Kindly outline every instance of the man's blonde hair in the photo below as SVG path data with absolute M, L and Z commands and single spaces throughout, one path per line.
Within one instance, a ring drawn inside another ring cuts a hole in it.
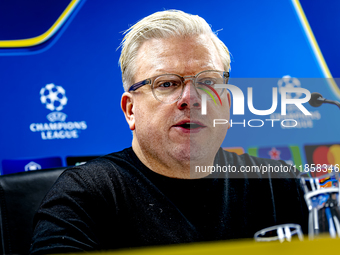
M 169 10 L 165 11 L 157 12 L 144 18 L 124 32 L 125 36 L 121 44 L 122 49 L 119 61 L 121 68 L 123 85 L 126 92 L 134 82 L 134 75 L 137 71 L 136 60 L 139 47 L 147 40 L 155 38 L 168 38 L 174 36 L 188 36 L 205 34 L 209 36 L 217 49 L 224 66 L 225 71 L 229 71 L 230 67 L 230 56 L 228 48 L 225 45 L 212 30 L 208 23 L 202 18 L 196 15 L 192 15 L 178 10 Z

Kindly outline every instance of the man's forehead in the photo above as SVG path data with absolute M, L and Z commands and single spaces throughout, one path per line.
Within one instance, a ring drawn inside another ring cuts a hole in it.
M 214 44 L 209 36 L 204 34 L 199 35 L 185 36 L 174 36 L 163 38 L 155 38 L 149 39 L 143 42 L 139 48 L 138 53 L 145 51 L 151 51 L 155 53 L 159 56 L 168 56 L 174 53 L 185 53 L 189 51 L 194 51 L 200 48 L 205 48 L 207 49 L 214 48 Z
M 175 37 L 156 39 L 151 39 L 144 42 L 141 46 L 137 54 L 137 75 L 142 72 L 143 74 L 147 73 L 150 75 L 156 75 L 166 73 L 176 73 L 182 75 L 192 75 L 200 71 L 211 69 L 223 70 L 223 66 L 215 46 L 211 40 L 207 35 L 195 35 L 197 36 L 183 37 Z

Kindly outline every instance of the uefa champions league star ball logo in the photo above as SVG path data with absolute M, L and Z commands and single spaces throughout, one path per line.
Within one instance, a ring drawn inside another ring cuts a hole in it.
M 300 88 L 301 86 L 301 85 L 300 81 L 296 78 L 286 75 L 287 76 L 283 76 L 278 82 L 279 91 L 281 94 L 282 88 Z M 287 93 L 286 98 L 289 99 L 297 99 L 301 97 L 303 93 L 299 92 L 295 93 L 293 92 L 289 92 L 291 93 Z
M 87 125 L 86 121 L 66 121 L 67 115 L 61 111 L 65 106 L 68 102 L 68 98 L 66 96 L 65 89 L 61 86 L 56 85 L 52 83 L 48 83 L 45 87 L 41 88 L 40 93 L 40 100 L 42 104 L 45 104 L 46 108 L 51 111 L 47 114 L 46 118 L 50 121 L 45 123 L 39 122 L 31 123 L 29 127 L 32 132 L 41 133 L 41 140 L 68 139 L 75 139 L 79 138 L 80 132 L 87 129 Z M 30 170 L 35 170 L 32 168 L 37 168 L 37 165 L 29 164 L 31 165 L 27 166 Z
M 42 104 L 46 104 L 46 108 L 52 111 L 61 111 L 67 103 L 68 100 L 65 94 L 65 91 L 63 87 L 55 85 L 53 83 L 49 83 L 51 84 L 48 84 L 40 90 L 40 95 L 41 95 L 40 99 Z

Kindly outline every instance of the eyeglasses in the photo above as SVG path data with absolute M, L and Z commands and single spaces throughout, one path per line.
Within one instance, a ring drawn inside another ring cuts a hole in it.
M 131 91 L 135 91 L 139 88 L 145 85 L 150 85 L 154 96 L 157 100 L 163 103 L 170 104 L 178 101 L 182 96 L 184 89 L 186 80 L 191 80 L 195 86 L 197 92 L 199 96 L 205 93 L 209 95 L 208 99 L 209 97 L 216 102 L 216 98 L 220 101 L 220 97 L 223 93 L 225 89 L 215 89 L 214 86 L 216 84 L 227 84 L 229 77 L 229 72 L 220 71 L 214 70 L 207 70 L 199 73 L 194 76 L 182 76 L 175 74 L 164 74 L 152 77 L 139 82 L 134 84 L 129 88 L 129 92 Z

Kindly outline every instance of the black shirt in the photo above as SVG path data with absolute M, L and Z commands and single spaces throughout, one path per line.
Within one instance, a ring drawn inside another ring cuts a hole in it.
M 120 248 L 229 239 L 240 238 L 252 238 L 255 232 L 266 227 L 286 223 L 298 223 L 306 232 L 308 215 L 301 188 L 293 173 L 266 174 L 252 173 L 216 173 L 202 179 L 176 179 L 160 175 L 152 171 L 142 164 L 131 148 L 119 152 L 110 154 L 89 162 L 87 164 L 69 169 L 64 172 L 44 199 L 34 221 L 35 227 L 31 249 L 32 254 L 84 251 L 89 250 L 110 250 Z M 214 161 L 221 166 L 233 165 L 239 170 L 241 166 L 283 166 L 282 162 L 252 157 L 247 154 L 240 156 L 220 149 Z

